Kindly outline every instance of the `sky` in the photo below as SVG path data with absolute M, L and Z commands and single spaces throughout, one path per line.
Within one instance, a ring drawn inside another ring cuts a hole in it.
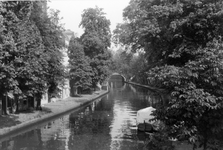
M 107 13 L 106 14 L 106 18 L 110 20 L 111 24 L 110 28 L 112 32 L 113 31 L 118 23 L 121 23 L 123 19 L 122 17 L 123 9 L 129 5 L 130 0 L 51 0 L 51 2 L 48 2 L 48 7 L 51 8 L 56 9 L 60 11 L 60 15 L 63 19 L 60 21 L 64 24 L 65 28 L 65 29 L 69 29 L 71 30 L 79 36 L 83 33 L 83 29 L 80 27 L 79 29 L 79 25 L 81 21 L 81 15 L 84 9 L 91 8 L 95 8 L 97 5 L 99 8 L 103 8 L 103 12 Z

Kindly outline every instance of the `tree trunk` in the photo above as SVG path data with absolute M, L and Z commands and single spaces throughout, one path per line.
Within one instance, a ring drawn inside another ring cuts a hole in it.
M 7 96 L 1 95 L 2 101 L 2 115 L 7 115 L 8 114 L 7 111 Z
M 71 85 L 70 90 L 70 97 L 73 97 L 73 87 Z
M 51 101 L 52 93 L 48 92 L 47 91 L 48 97 L 48 103 L 52 102 Z
M 15 99 L 16 107 L 15 113 L 19 113 L 19 100 L 17 95 L 15 95 Z
M 10 99 L 11 102 L 10 113 L 14 114 L 16 111 L 16 106 L 15 99 Z
M 34 97 L 29 97 L 28 100 L 28 107 L 30 108 L 34 108 L 35 107 L 34 104 Z
M 78 89 L 75 85 L 73 89 L 74 89 L 74 96 L 78 95 Z
M 83 88 L 81 87 L 79 87 L 78 94 L 82 94 L 83 90 Z
M 35 98 L 33 96 L 31 99 L 31 107 L 34 108 L 35 108 Z
M 71 89 L 70 93 L 71 97 L 73 97 L 77 95 L 78 94 L 77 87 L 76 86 L 72 86 Z
M 34 103 L 34 107 L 32 108 L 36 108 L 37 104 L 34 102 L 38 101 L 36 100 L 36 96 L 34 96 L 33 99 Z
M 37 100 L 36 110 L 42 110 L 41 103 L 42 94 L 38 93 L 37 95 L 36 93 L 36 102 Z

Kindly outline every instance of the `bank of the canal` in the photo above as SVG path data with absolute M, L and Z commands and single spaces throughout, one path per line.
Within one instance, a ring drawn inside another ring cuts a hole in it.
M 161 89 L 156 87 L 148 86 L 150 85 L 145 85 L 133 82 L 127 81 L 124 82 L 126 83 L 137 86 L 141 87 L 146 88 L 154 92 L 165 92 L 165 89 Z
M 102 91 L 97 91 L 92 94 L 86 95 L 81 95 L 81 97 L 71 97 L 61 100 L 51 103 L 45 104 L 43 107 L 43 111 L 26 113 L 22 113 L 18 115 L 14 114 L 16 115 L 5 116 L 2 120 L 6 121 L 4 127 L 0 127 L 0 138 L 4 138 L 4 137 L 12 135 L 19 131 L 24 130 L 35 125 L 40 124 L 46 121 L 48 121 L 57 117 L 65 114 L 76 109 L 78 109 L 107 94 L 110 91 L 104 90 L 100 90 Z M 14 124 L 7 124 L 7 120 L 8 122 L 9 120 L 13 120 Z M 4 123 L 2 122 L 0 117 L 0 123 Z

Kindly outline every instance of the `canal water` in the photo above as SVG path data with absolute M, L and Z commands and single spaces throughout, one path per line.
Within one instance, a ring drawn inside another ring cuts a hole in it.
M 96 100 L 84 108 L 75 112 L 70 113 L 54 120 L 33 128 L 28 131 L 19 133 L 19 134 L 0 141 L 0 150 L 141 150 L 145 149 L 146 138 L 148 138 L 148 135 L 143 133 L 138 134 L 136 128 L 136 112 L 140 109 L 156 104 L 159 100 L 159 96 L 146 89 L 119 82 L 112 81 L 114 82 L 110 82 L 110 93 L 102 98 Z

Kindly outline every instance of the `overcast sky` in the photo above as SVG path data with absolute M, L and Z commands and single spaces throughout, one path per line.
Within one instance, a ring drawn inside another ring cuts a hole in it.
M 65 25 L 65 29 L 70 29 L 75 32 L 79 37 L 83 32 L 83 31 L 79 26 L 81 19 L 81 15 L 84 9 L 91 8 L 95 8 L 96 5 L 97 7 L 105 9 L 102 11 L 106 13 L 106 18 L 110 20 L 111 21 L 111 25 L 110 27 L 111 31 L 115 29 L 117 23 L 121 23 L 122 21 L 122 13 L 124 8 L 128 5 L 130 0 L 50 0 L 52 1 L 48 3 L 48 7 L 60 10 L 60 17 L 63 17 L 62 21 Z

